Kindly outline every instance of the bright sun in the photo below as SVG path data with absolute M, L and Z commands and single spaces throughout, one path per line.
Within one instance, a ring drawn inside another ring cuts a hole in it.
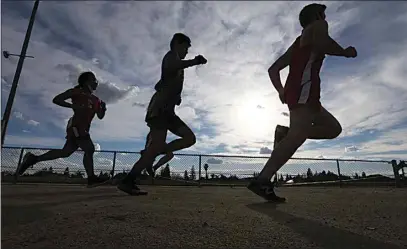
M 272 100 L 268 98 L 264 97 L 264 94 L 251 92 L 253 93 L 246 93 L 234 107 L 234 118 L 233 118 L 235 130 L 242 138 L 263 140 L 264 139 L 270 139 L 269 137 L 274 133 L 274 129 L 276 124 L 281 122 L 281 120 L 285 118 L 278 112 L 277 108 L 270 108 L 274 104 Z

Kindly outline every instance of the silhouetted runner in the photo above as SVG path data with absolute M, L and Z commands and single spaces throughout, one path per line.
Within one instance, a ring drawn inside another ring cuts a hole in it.
M 184 60 L 191 45 L 191 41 L 189 37 L 181 33 L 175 33 L 170 43 L 170 50 L 164 57 L 162 61 L 161 79 L 155 86 L 156 93 L 152 96 L 148 107 L 145 120 L 150 129 L 150 132 L 148 137 L 149 141 L 139 160 L 134 165 L 132 169 L 118 185 L 118 189 L 132 195 L 143 195 L 148 193 L 140 190 L 134 183 L 134 181 L 144 168 L 151 168 L 156 157 L 161 154 L 168 155 L 175 151 L 190 147 L 195 144 L 196 138 L 193 132 L 175 113 L 175 106 L 181 104 L 181 96 L 184 80 L 184 69 L 190 67 L 202 64 L 206 64 L 207 60 L 201 55 L 196 56 L 193 60 Z M 167 130 L 180 137 L 166 145 Z
M 271 181 L 272 176 L 287 162 L 301 145 L 308 139 L 332 139 L 338 137 L 342 130 L 341 125 L 334 116 L 327 111 L 320 103 L 320 79 L 319 75 L 325 55 L 340 56 L 348 58 L 353 58 L 357 56 L 356 48 L 352 47 L 344 49 L 328 35 L 328 24 L 325 20 L 325 14 L 326 6 L 319 4 L 311 4 L 304 7 L 299 15 L 299 21 L 303 28 L 302 33 L 289 48 L 268 70 L 271 81 L 278 92 L 281 102 L 288 105 L 290 113 L 290 128 L 277 125 L 275 135 L 274 150 L 259 176 L 248 185 L 248 189 L 267 200 L 276 201 L 285 201 L 285 198 L 279 197 L 275 194 L 274 185 Z M 280 78 L 280 71 L 287 67 L 289 65 L 289 74 L 284 88 Z
M 17 168 L 15 176 L 22 175 L 29 167 L 34 165 L 39 162 L 52 160 L 69 157 L 73 153 L 80 147 L 84 152 L 83 162 L 88 178 L 88 187 L 93 187 L 102 184 L 108 180 L 97 177 L 94 173 L 93 155 L 95 150 L 94 145 L 89 133 L 91 123 L 95 115 L 100 119 L 104 118 L 106 110 L 106 104 L 92 93 L 98 87 L 98 82 L 95 76 L 92 72 L 83 72 L 78 78 L 78 85 L 58 95 L 53 99 L 53 103 L 60 106 L 73 109 L 74 114 L 69 120 L 66 129 L 66 142 L 63 148 L 51 150 L 41 155 L 37 156 L 29 152 L 25 154 L 21 164 Z M 71 99 L 72 103 L 65 102 L 67 99 Z
M 174 156 L 174 155 L 170 150 L 169 152 L 165 152 L 167 153 L 161 158 L 160 158 L 158 162 L 153 166 L 152 165 L 146 168 L 149 175 L 153 177 L 154 179 L 156 171 L 162 166 L 171 160 Z M 146 150 L 151 144 L 152 140 L 151 139 L 151 132 L 149 132 L 146 138 L 146 142 L 144 150 L 143 150 L 139 153 L 143 154 Z

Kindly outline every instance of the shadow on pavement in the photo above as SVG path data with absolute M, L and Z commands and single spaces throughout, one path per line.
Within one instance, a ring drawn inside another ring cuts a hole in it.
M 274 220 L 289 227 L 306 238 L 326 249 L 369 249 L 403 249 L 395 245 L 383 242 L 361 235 L 337 228 L 324 225 L 316 221 L 311 220 L 295 216 L 285 212 L 276 209 L 277 205 L 285 205 L 283 204 L 265 203 L 247 204 L 248 208 L 266 215 L 270 217 Z
M 20 206 L 10 206 L 2 205 L 1 210 L 2 208 L 1 217 L 2 221 L 1 222 L 2 228 L 5 229 L 11 226 L 27 224 L 35 221 L 47 218 L 53 215 L 52 211 L 44 210 L 40 208 L 35 208 Z
M 102 200 L 110 200 L 113 198 L 143 198 L 140 196 L 131 196 L 121 193 L 100 195 L 91 195 L 92 193 L 87 194 L 89 195 L 82 195 L 82 198 L 69 198 L 56 201 L 51 201 L 49 202 L 45 201 L 41 201 L 41 203 L 35 203 L 20 205 L 21 207 L 30 208 L 44 208 L 62 205 L 75 203 L 82 202 L 86 202 Z M 15 207 L 10 205 L 11 206 L 5 206 L 8 208 Z

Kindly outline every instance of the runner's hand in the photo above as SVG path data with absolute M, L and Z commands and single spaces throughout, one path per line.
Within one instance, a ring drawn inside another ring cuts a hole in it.
M 355 48 L 351 46 L 347 47 L 349 48 L 346 48 L 344 52 L 345 52 L 345 57 L 349 58 L 353 58 L 357 57 L 357 52 Z
M 200 63 L 201 64 L 205 64 L 207 63 L 207 59 L 201 55 L 199 55 L 194 58 L 199 66 Z
M 100 104 L 101 110 L 106 111 L 106 103 L 100 100 Z

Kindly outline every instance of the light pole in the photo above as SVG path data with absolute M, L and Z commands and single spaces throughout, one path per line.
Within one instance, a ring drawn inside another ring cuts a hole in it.
M 9 53 L 9 51 L 3 51 L 3 55 L 6 59 L 10 57 L 11 56 L 22 57 L 22 55 L 14 54 L 13 53 Z M 26 55 L 24 57 L 29 58 L 33 58 L 35 57 Z
M 30 19 L 26 33 L 24 41 L 20 55 L 16 55 L 20 57 L 18 63 L 15 73 L 11 89 L 9 95 L 7 103 L 2 120 L 1 129 L 2 127 L 1 138 L 1 145 L 3 146 L 4 144 L 7 127 L 10 116 L 13 103 L 17 88 L 18 83 L 22 69 L 25 57 L 29 57 L 26 54 L 34 22 L 39 3 L 39 0 L 35 0 Z M 5 57 L 10 55 L 7 51 L 5 55 L 4 51 L 3 54 Z

